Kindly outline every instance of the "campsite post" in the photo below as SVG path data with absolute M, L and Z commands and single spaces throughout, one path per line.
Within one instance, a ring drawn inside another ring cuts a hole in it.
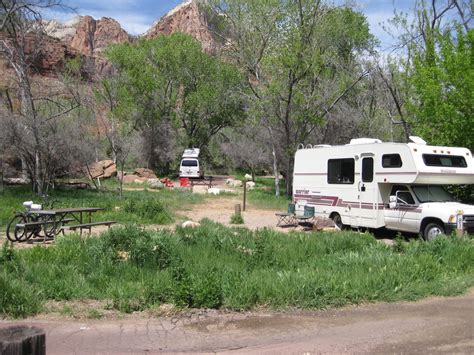
M 460 237 L 463 236 L 464 232 L 464 227 L 463 223 L 464 211 L 462 210 L 458 210 L 456 216 L 456 235 Z
M 246 200 L 247 184 L 247 179 L 244 179 L 244 186 L 243 186 L 244 188 L 243 193 L 244 191 L 243 196 L 243 211 L 247 210 L 246 209 Z

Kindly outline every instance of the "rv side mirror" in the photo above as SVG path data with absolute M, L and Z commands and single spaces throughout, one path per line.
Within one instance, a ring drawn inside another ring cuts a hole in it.
M 389 208 L 391 208 L 392 209 L 397 207 L 397 197 L 392 195 L 389 198 Z

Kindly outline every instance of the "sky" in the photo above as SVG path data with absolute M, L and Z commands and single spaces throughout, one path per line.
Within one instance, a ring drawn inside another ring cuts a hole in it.
M 45 17 L 52 19 L 56 19 L 64 22 L 78 15 L 89 15 L 96 19 L 103 17 L 111 17 L 119 21 L 124 29 L 131 34 L 136 35 L 142 34 L 151 27 L 153 23 L 182 2 L 181 0 L 83 0 L 79 1 L 75 0 L 64 0 L 64 2 L 74 8 L 76 12 L 49 12 Z M 351 3 L 356 5 L 356 9 L 362 12 L 366 15 L 372 33 L 379 39 L 381 44 L 380 49 L 384 51 L 388 50 L 393 42 L 389 34 L 384 31 L 381 24 L 393 17 L 395 8 L 398 11 L 409 12 L 413 7 L 415 0 L 352 0 Z M 335 3 L 343 3 L 344 0 L 336 0 Z

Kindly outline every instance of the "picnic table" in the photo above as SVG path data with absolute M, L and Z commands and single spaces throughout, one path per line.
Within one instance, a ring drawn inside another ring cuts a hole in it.
M 37 210 L 31 210 L 27 212 L 27 218 L 23 220 L 23 222 L 16 224 L 15 228 L 16 232 L 19 229 L 28 235 L 27 240 L 32 235 L 41 236 L 41 231 L 45 238 L 52 238 L 65 230 L 79 230 L 82 235 L 83 228 L 89 230 L 89 235 L 93 226 L 105 225 L 109 227 L 117 222 L 113 221 L 92 221 L 92 214 L 99 211 L 103 210 L 103 208 L 91 207 L 79 207 L 77 208 L 68 208 Z
M 200 179 L 190 179 L 191 187 L 199 185 L 207 186 L 210 188 L 212 188 L 213 182 L 213 176 L 207 176 Z

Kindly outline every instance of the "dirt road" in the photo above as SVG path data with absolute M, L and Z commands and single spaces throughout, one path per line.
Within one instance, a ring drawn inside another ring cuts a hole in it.
M 419 302 L 367 305 L 334 310 L 314 312 L 261 313 L 225 313 L 214 311 L 201 311 L 174 318 L 143 319 L 143 315 L 133 315 L 119 320 L 53 320 L 42 317 L 14 322 L 0 321 L 0 327 L 16 324 L 29 324 L 45 329 L 47 336 L 47 354 L 136 353 L 200 352 L 272 354 L 277 353 L 358 353 L 474 353 L 474 290 L 466 295 L 453 298 L 431 298 Z

